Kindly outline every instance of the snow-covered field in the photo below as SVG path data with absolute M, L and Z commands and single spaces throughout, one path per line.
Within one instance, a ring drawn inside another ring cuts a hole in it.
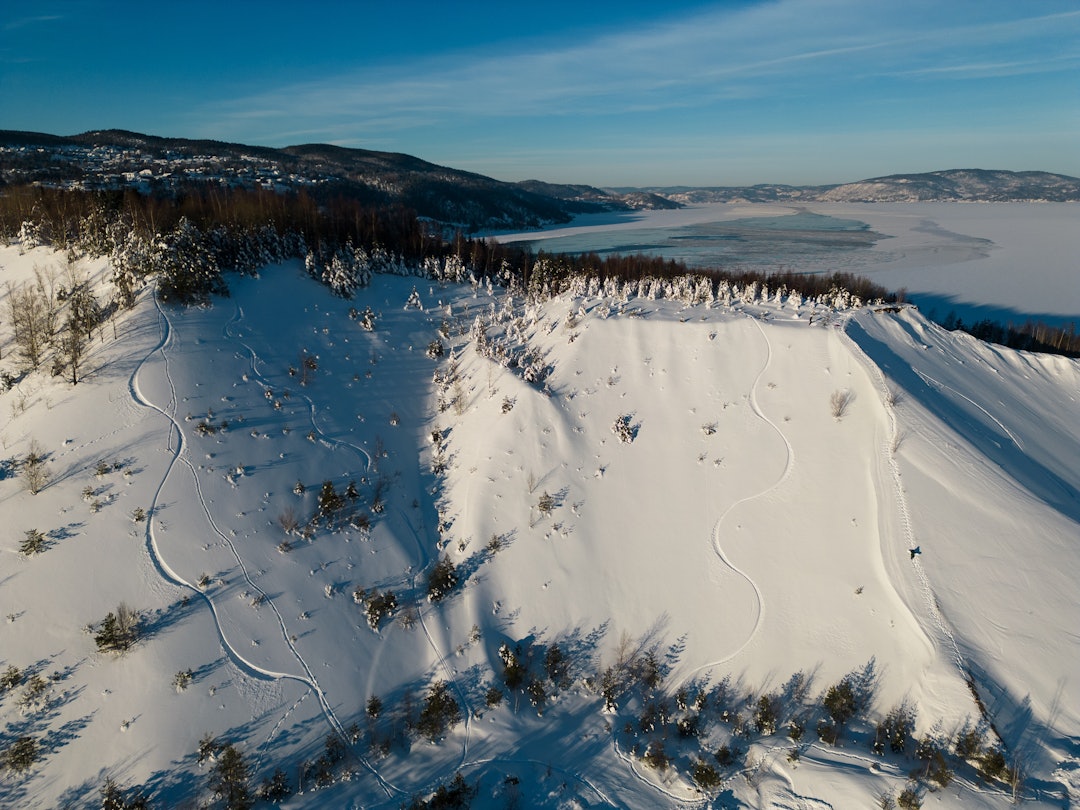
M 909 772 L 925 770 L 913 752 L 873 754 L 873 725 L 903 701 L 916 711 L 915 736 L 948 739 L 985 716 L 1008 759 L 1026 772 L 1020 798 L 1031 806 L 1075 806 L 1080 799 L 1080 602 L 1074 580 L 1080 563 L 1080 361 L 993 347 L 932 325 L 917 310 L 831 309 L 787 299 L 686 305 L 674 300 L 587 294 L 526 306 L 497 289 L 387 276 L 343 302 L 289 263 L 231 282 L 233 296 L 201 309 L 159 307 L 149 291 L 96 335 L 78 386 L 36 371 L 1 396 L 0 670 L 18 666 L 25 680 L 0 694 L 0 749 L 31 735 L 42 753 L 30 770 L 0 776 L 0 807 L 92 806 L 107 775 L 126 787 L 143 786 L 157 808 L 207 802 L 213 763 L 195 760 L 205 734 L 238 746 L 260 782 L 280 766 L 294 788 L 288 807 L 397 807 L 460 774 L 480 788 L 473 807 L 868 807 L 906 788 Z M 988 808 L 1008 804 L 1013 790 L 954 757 L 947 789 L 920 789 L 925 807 Z M 867 701 L 834 746 L 817 739 L 821 695 L 848 675 Z M 440 680 L 461 709 L 460 721 L 433 743 L 405 727 Z M 140 612 L 140 640 L 123 654 L 98 651 L 88 630 L 123 602 Z M 61 253 L 0 247 L 0 282 L 16 284 L 64 263 Z M 547 377 L 538 385 L 476 351 L 481 338 L 530 350 Z M 356 588 L 395 592 L 397 608 L 372 631 L 353 595 Z M 428 601 L 428 575 L 442 558 L 456 564 L 460 584 L 442 601 Z M 18 467 L 36 440 L 52 477 L 32 496 Z M 325 483 L 357 495 L 305 533 Z M 515 648 L 533 689 L 507 689 L 504 661 Z M 346 741 L 323 786 L 314 784 L 327 739 Z M 724 781 L 704 794 L 690 778 L 699 755 Z M 46 549 L 30 557 L 18 552 L 28 529 L 47 534 Z M 775 701 L 776 729 L 754 724 L 763 695 Z M 23 700 L 32 673 L 44 677 L 47 699 Z M 108 293 L 105 261 L 80 263 Z M 15 367 L 10 334 L 2 322 L 3 370 Z M 660 741 L 673 767 L 648 765 Z M 348 315 L 371 307 L 374 330 Z M 723 748 L 738 753 L 729 765 L 712 757 Z M 427 356 L 433 340 L 446 345 L 442 358 Z M 788 736 L 791 721 L 806 727 L 799 741 Z M 614 686 L 605 709 L 604 672 Z

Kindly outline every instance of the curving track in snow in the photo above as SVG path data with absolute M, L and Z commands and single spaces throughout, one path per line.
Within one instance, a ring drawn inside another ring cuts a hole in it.
M 175 416 L 177 401 L 175 386 L 170 372 L 167 348 L 172 341 L 173 329 L 155 294 L 153 298 L 158 317 L 160 340 L 136 366 L 129 379 L 129 393 L 137 405 L 156 411 L 169 421 L 166 450 L 172 455 L 151 500 L 145 532 L 145 542 L 150 558 L 159 574 L 168 581 L 191 591 L 202 598 L 209 607 L 222 648 L 231 661 L 247 675 L 264 680 L 290 680 L 305 685 L 318 701 L 324 716 L 333 733 L 346 740 L 347 736 L 311 669 L 291 640 L 283 617 L 271 598 L 254 583 L 230 539 L 214 522 L 202 492 L 197 472 L 185 455 L 185 444 L 182 430 Z M 227 636 L 217 606 L 211 596 L 188 581 L 170 566 L 160 547 L 154 528 L 156 512 L 163 490 L 178 463 L 186 466 L 191 473 L 201 507 L 212 529 L 231 551 L 247 585 L 261 596 L 277 618 L 284 643 L 298 663 L 303 674 L 272 671 L 259 666 L 245 658 Z M 160 354 L 170 393 L 169 402 L 164 408 L 156 404 L 142 393 L 139 384 L 139 374 L 155 354 Z M 388 784 L 364 758 L 359 758 L 390 798 L 402 792 Z
M 780 428 L 764 413 L 757 399 L 757 389 L 762 379 L 769 369 L 773 358 L 772 346 L 765 331 L 755 318 L 750 319 L 760 333 L 765 345 L 766 354 L 765 361 L 751 385 L 748 397 L 749 404 L 755 416 L 770 427 L 783 442 L 786 456 L 783 470 L 780 475 L 772 484 L 757 492 L 746 496 L 730 504 L 718 518 L 712 531 L 710 541 L 717 556 L 725 566 L 743 578 L 753 589 L 757 605 L 755 621 L 746 638 L 734 651 L 724 657 L 699 666 L 687 674 L 683 681 L 688 680 L 697 673 L 726 663 L 738 656 L 752 641 L 759 631 L 764 617 L 765 603 L 761 590 L 753 578 L 733 563 L 723 549 L 721 542 L 723 525 L 738 507 L 768 495 L 786 482 L 794 470 L 795 458 L 793 446 Z

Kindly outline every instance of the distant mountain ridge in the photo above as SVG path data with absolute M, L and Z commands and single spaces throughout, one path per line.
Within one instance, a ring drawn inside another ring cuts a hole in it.
M 990 202 L 1025 201 L 1052 201 L 1059 202 L 1080 200 L 1080 179 L 1053 173 L 1033 171 L 1016 172 L 999 170 L 959 169 L 917 174 L 899 174 L 840 185 L 821 192 L 817 197 L 824 201 L 863 202 L 967 201 Z
M 718 202 L 900 202 L 933 201 L 997 202 L 1029 201 L 1080 202 L 1080 179 L 1046 172 L 969 169 L 892 175 L 843 184 L 812 186 L 773 184 L 724 187 L 627 187 L 601 188 L 580 184 L 557 184 L 536 180 L 507 182 L 429 162 L 407 154 L 312 144 L 275 148 L 206 140 L 159 137 L 122 130 L 93 131 L 71 136 L 0 130 L 0 186 L 33 183 L 58 187 L 93 189 L 136 188 L 143 192 L 174 193 L 208 184 L 306 192 L 324 202 L 341 196 L 373 205 L 401 204 L 438 223 L 472 232 L 481 229 L 525 229 L 566 222 L 578 214 L 641 209 L 657 209 Z
M 701 204 L 713 202 L 776 202 L 799 201 L 850 202 L 1016 202 L 1030 201 L 1071 202 L 1080 201 L 1080 178 L 1046 172 L 973 169 L 954 169 L 922 173 L 896 174 L 837 185 L 803 186 L 764 184 L 745 187 L 651 187 L 636 190 L 649 192 L 683 204 Z M 617 188 L 621 192 L 630 192 L 629 188 Z

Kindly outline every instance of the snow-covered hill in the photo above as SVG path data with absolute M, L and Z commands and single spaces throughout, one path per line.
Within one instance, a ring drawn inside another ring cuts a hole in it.
M 232 282 L 232 295 L 203 310 L 160 307 L 148 292 L 96 332 L 78 386 L 34 371 L 0 396 L 2 450 L 0 572 L 0 670 L 19 669 L 0 695 L 0 751 L 32 738 L 38 755 L 27 770 L 7 769 L 0 782 L 0 806 L 93 806 L 107 777 L 163 808 L 209 802 L 224 745 L 234 745 L 252 771 L 252 790 L 279 768 L 292 793 L 285 807 L 399 807 L 462 775 L 478 807 L 867 807 L 912 787 L 907 775 L 940 766 L 901 734 L 903 752 L 874 753 L 875 727 L 892 711 L 923 745 L 934 741 L 953 778 L 919 783 L 924 806 L 999 807 L 1013 795 L 1010 779 L 983 779 L 955 747 L 964 730 L 980 728 L 982 761 L 994 750 L 1026 774 L 1018 793 L 1033 806 L 1061 807 L 1080 800 L 1080 606 L 1072 576 L 1080 567 L 1080 362 L 992 347 L 933 326 L 914 309 L 833 308 L 744 290 L 697 304 L 601 285 L 528 305 L 490 287 L 383 275 L 345 302 L 287 263 Z M 62 253 L 0 247 L 0 276 L 6 285 L 65 270 Z M 122 602 L 139 613 L 137 641 L 123 654 L 99 650 L 93 635 Z M 37 494 L 28 492 L 25 459 L 35 442 L 51 475 Z M 822 697 L 848 689 L 856 715 L 836 725 Z M 432 600 L 432 573 L 454 566 L 448 595 Z M 106 264 L 80 262 L 105 298 Z M 38 554 L 19 552 L 30 529 L 46 536 Z M 206 735 L 217 739 L 216 758 L 197 761 Z M 0 365 L 15 367 L 10 340 Z

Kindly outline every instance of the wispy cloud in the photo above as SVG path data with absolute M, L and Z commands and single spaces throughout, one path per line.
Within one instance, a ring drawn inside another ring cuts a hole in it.
M 57 21 L 63 19 L 63 15 L 38 15 L 36 16 L 29 16 L 16 19 L 4 23 L 3 28 L 4 31 L 14 31 L 28 26 Z
M 1017 58 L 1012 49 L 1022 50 L 1040 36 L 1080 42 L 1080 12 L 1026 17 L 1016 16 L 1027 7 L 1002 4 L 944 4 L 945 10 L 927 1 L 900 6 L 849 0 L 784 0 L 735 9 L 723 8 L 636 29 L 626 29 L 574 45 L 520 51 L 506 44 L 493 54 L 490 48 L 395 64 L 374 65 L 348 73 L 277 87 L 201 111 L 215 118 L 215 126 L 249 126 L 260 119 L 268 129 L 319 129 L 350 131 L 353 135 L 423 127 L 458 126 L 463 122 L 543 116 L 587 116 L 591 118 L 700 107 L 725 101 L 794 97 L 832 86 L 840 91 L 859 82 L 889 76 L 899 81 L 933 77 L 942 81 L 1074 69 L 1076 57 L 1067 53 L 1049 59 Z M 970 10 L 997 7 L 998 19 L 969 23 Z

